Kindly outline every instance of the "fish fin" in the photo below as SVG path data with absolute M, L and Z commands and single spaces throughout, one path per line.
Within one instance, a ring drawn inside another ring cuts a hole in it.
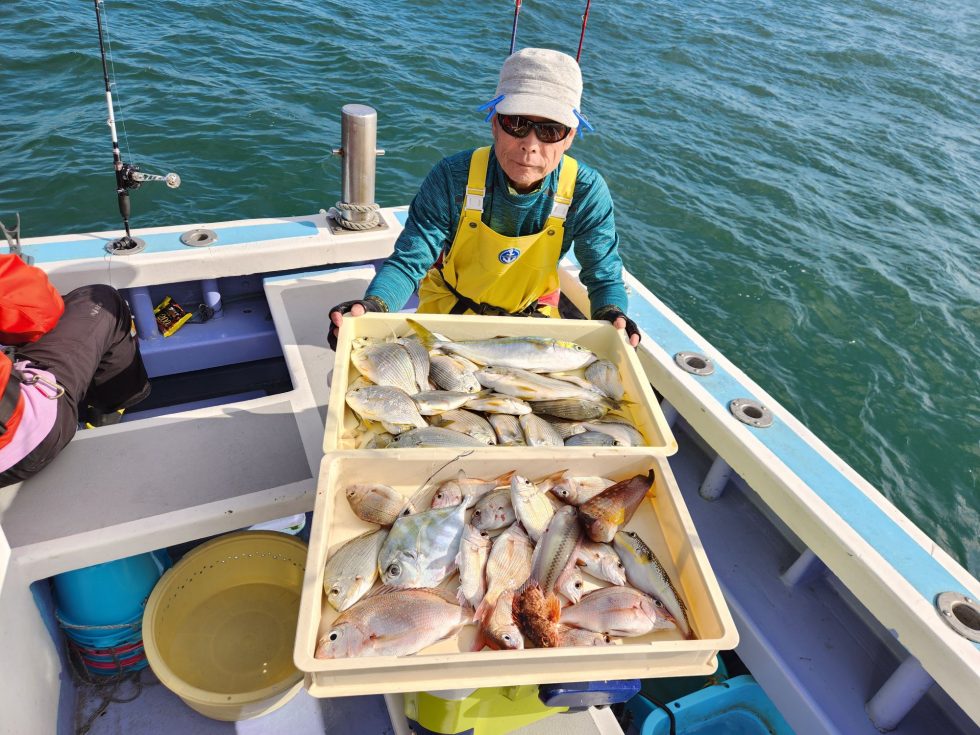
M 547 611 L 547 618 L 552 622 L 558 622 L 561 614 L 561 602 L 557 595 L 551 592 L 549 592 L 546 599 Z
M 485 647 L 489 647 L 488 640 L 484 634 L 482 627 L 478 626 L 476 635 L 473 643 L 470 649 L 471 652 L 477 652 L 482 651 Z
M 452 423 L 452 422 L 442 417 L 442 414 L 437 414 L 429 418 L 429 425 L 434 426 L 440 428 L 445 428 Z
M 433 588 L 425 588 L 429 591 L 446 601 L 454 605 L 462 606 L 456 596 L 456 591 L 451 591 L 442 587 L 435 587 Z
M 415 331 L 426 350 L 432 350 L 437 341 L 436 337 L 431 331 L 418 322 L 410 318 L 406 319 L 406 323 Z

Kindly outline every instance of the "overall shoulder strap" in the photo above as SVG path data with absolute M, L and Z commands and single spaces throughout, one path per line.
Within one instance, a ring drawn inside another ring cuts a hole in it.
M 566 218 L 574 193 L 578 169 L 577 160 L 567 155 L 564 155 L 557 188 L 550 217 L 562 220 Z
M 486 189 L 485 185 L 490 151 L 490 146 L 477 148 L 472 155 L 469 168 L 464 211 L 483 212 L 483 202 Z

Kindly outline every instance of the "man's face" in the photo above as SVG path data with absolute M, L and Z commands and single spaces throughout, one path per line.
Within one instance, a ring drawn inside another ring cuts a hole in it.
M 554 143 L 542 143 L 533 129 L 523 138 L 514 137 L 503 131 L 495 115 L 492 124 L 493 136 L 496 156 L 506 175 L 516 190 L 521 193 L 527 193 L 534 190 L 541 181 L 558 167 L 563 155 L 571 145 L 575 135 L 574 128 L 565 139 Z M 549 122 L 546 118 L 531 116 L 522 116 L 537 122 Z

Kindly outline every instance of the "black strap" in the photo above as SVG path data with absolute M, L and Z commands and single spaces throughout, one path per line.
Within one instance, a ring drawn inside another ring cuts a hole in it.
M 494 305 L 475 301 L 464 295 L 448 282 L 443 271 L 442 262 L 435 266 L 442 277 L 443 282 L 446 287 L 456 298 L 456 303 L 447 313 L 456 315 L 463 314 L 468 310 L 482 316 L 514 316 L 518 317 L 537 316 L 547 316 L 538 311 L 538 303 L 534 302 L 524 309 L 517 312 L 511 312 Z
M 15 411 L 21 394 L 22 374 L 11 366 L 10 376 L 6 384 L 0 388 L 0 436 L 7 433 L 7 424 Z M 8 359 L 14 363 L 14 349 L 9 347 L 2 347 L 3 355 L 0 359 Z

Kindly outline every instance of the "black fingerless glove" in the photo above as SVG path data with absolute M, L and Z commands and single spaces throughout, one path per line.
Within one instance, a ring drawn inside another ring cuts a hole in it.
M 626 322 L 625 331 L 628 338 L 637 335 L 639 339 L 642 339 L 637 324 L 616 306 L 605 306 L 596 311 L 593 315 L 593 319 L 600 320 L 605 320 L 614 323 L 618 318 L 622 317 Z
M 342 315 L 348 314 L 354 305 L 359 304 L 364 308 L 365 312 L 386 312 L 387 308 L 382 300 L 372 296 L 368 296 L 360 300 L 352 300 L 340 303 L 332 308 L 328 314 L 328 321 L 334 312 L 338 312 Z M 332 350 L 336 351 L 337 345 L 337 334 L 335 334 L 336 328 L 330 320 L 328 331 L 328 344 Z

